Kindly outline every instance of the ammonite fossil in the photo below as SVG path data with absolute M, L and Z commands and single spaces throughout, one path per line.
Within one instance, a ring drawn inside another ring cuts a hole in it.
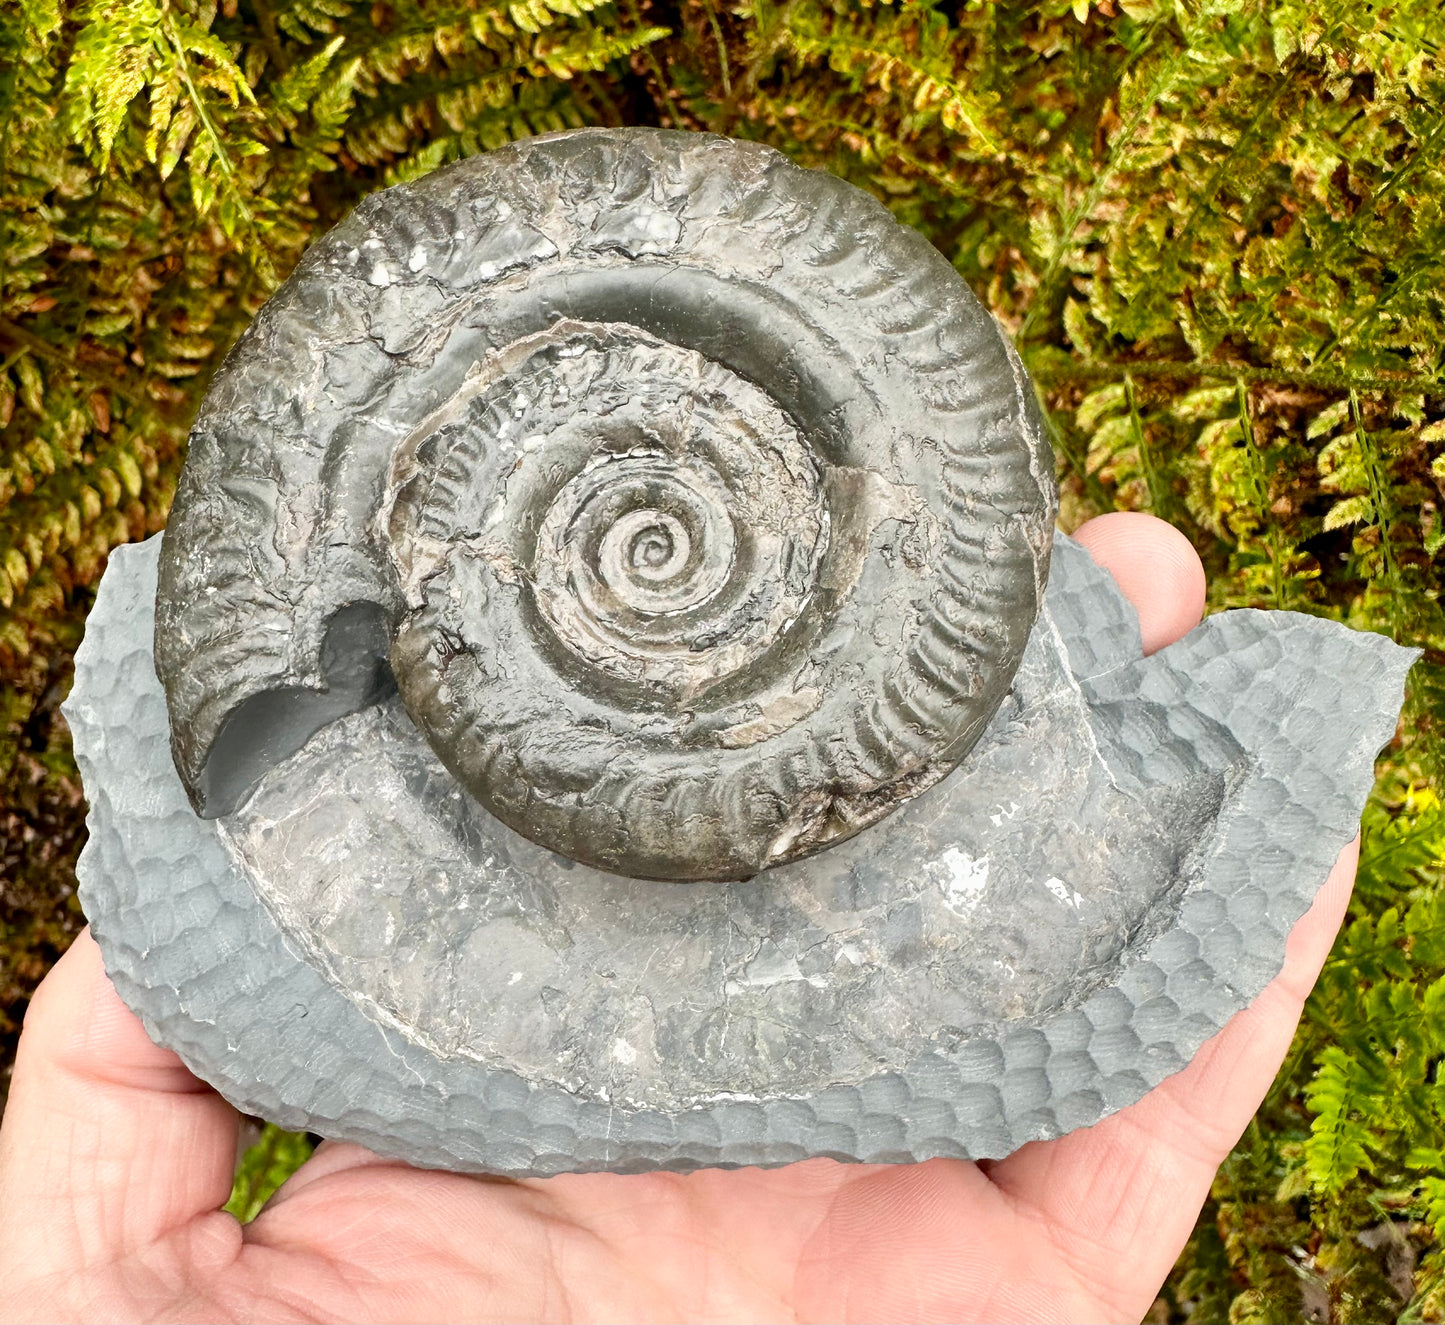
M 111 558 L 65 707 L 92 807 L 80 895 L 117 987 L 154 1035 L 244 1110 L 428 1165 L 519 1174 L 780 1163 L 815 1155 L 872 1161 L 998 1156 L 1118 1110 L 1175 1070 L 1280 968 L 1286 935 L 1356 828 L 1376 751 L 1392 732 L 1409 651 L 1331 623 L 1284 613 L 1224 612 L 1150 659 L 1118 586 L 1053 524 L 1053 474 L 1030 384 L 1000 331 L 941 257 L 858 191 L 760 147 L 697 134 L 592 130 L 524 142 L 375 197 L 315 246 L 230 355 L 202 408 L 166 535 Z
M 850 836 L 945 775 L 973 745 L 1010 683 L 1043 594 L 1054 507 L 1052 468 L 1032 392 L 1000 331 L 942 257 L 863 192 L 760 146 L 706 135 L 639 130 L 576 132 L 526 141 L 376 196 L 314 247 L 225 364 L 196 423 L 165 546 L 156 660 L 170 703 L 177 765 L 201 814 L 229 812 L 275 757 L 348 708 L 372 700 L 387 662 L 410 715 L 464 787 L 513 828 L 568 857 L 636 877 L 741 878 Z

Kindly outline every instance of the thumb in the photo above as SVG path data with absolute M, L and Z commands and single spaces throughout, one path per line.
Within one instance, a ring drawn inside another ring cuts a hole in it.
M 43 981 L 27 1013 L 0 1137 L 0 1283 L 12 1287 L 46 1274 L 115 1260 L 152 1245 L 204 1214 L 217 1212 L 228 1198 L 233 1178 L 239 1114 L 189 1073 L 174 1054 L 157 1048 L 119 998 L 104 971 L 98 947 L 86 929 Z M 225 1236 L 227 1224 L 239 1244 L 239 1228 L 227 1217 L 217 1231 Z

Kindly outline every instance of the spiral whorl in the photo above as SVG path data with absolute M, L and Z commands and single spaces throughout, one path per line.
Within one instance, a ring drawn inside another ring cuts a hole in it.
M 390 664 L 408 710 L 459 782 L 513 828 L 569 857 L 642 878 L 737 878 L 853 834 L 955 767 L 1004 695 L 1039 605 L 1053 515 L 1052 470 L 1029 387 L 1005 340 L 946 262 L 863 193 L 757 146 L 700 134 L 592 130 L 524 142 L 379 196 L 319 244 L 228 364 L 200 421 L 167 542 L 157 637 L 181 772 L 203 803 L 207 759 L 240 691 L 323 688 L 339 608 L 370 600 L 388 622 Z M 269 546 L 301 574 L 272 573 L 255 618 L 257 667 L 206 614 L 218 591 L 246 601 L 225 520 L 258 522 Z M 285 365 L 298 407 L 244 402 L 245 377 L 302 343 L 301 362 Z M 290 636 L 275 637 L 278 604 Z
M 392 483 L 401 495 L 388 521 L 404 583 L 419 604 L 430 603 L 410 624 L 428 632 L 445 631 L 447 612 L 434 606 L 455 600 L 458 629 L 470 620 L 483 637 L 505 637 L 508 623 L 492 619 L 504 597 L 497 577 L 527 585 L 525 601 L 547 628 L 546 641 L 602 674 L 595 683 L 635 682 L 679 703 L 724 680 L 767 650 L 810 599 L 827 526 L 818 465 L 794 426 L 762 392 L 727 369 L 632 327 L 564 322 L 488 365 L 446 409 L 434 434 L 426 424 L 400 452 Z M 428 582 L 453 550 L 492 586 L 476 597 L 474 577 L 456 585 L 448 568 L 427 593 Z M 480 674 L 507 673 L 501 663 Z M 526 706 L 525 693 L 506 700 Z

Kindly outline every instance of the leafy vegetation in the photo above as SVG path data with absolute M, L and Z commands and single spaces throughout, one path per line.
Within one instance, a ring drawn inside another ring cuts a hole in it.
M 866 187 L 932 238 L 1015 337 L 1046 399 L 1060 465 L 1066 527 L 1110 507 L 1151 510 L 1188 531 L 1211 571 L 1211 607 L 1276 606 L 1328 615 L 1425 649 L 1367 817 L 1362 879 L 1344 930 L 1272 1096 L 1229 1163 L 1155 1316 L 1200 1321 L 1439 1319 L 1445 1307 L 1445 1123 L 1437 1071 L 1445 1049 L 1445 810 L 1438 799 L 1445 703 L 1445 637 L 1438 556 L 1445 545 L 1445 80 L 1436 0 L 1308 4 L 1301 0 L 937 0 L 223 0 L 10 0 L 0 12 L 0 806 L 4 816 L 0 1028 L 11 1034 L 29 988 L 79 924 L 70 888 L 81 800 L 57 707 L 90 592 L 111 548 L 163 525 L 192 413 L 219 358 L 308 242 L 369 191 L 521 135 L 590 123 L 663 123 L 762 139 Z
M 247 1147 L 238 1164 L 232 1193 L 224 1208 L 243 1224 L 253 1221 L 276 1190 L 312 1155 L 313 1143 L 308 1134 L 287 1132 L 271 1124 L 265 1124 L 252 1144 Z

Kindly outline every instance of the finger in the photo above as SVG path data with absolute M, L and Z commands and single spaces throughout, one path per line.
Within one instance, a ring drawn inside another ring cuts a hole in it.
M 410 1167 L 402 1161 L 385 1157 L 354 1143 L 323 1139 L 304 1164 L 282 1184 L 267 1202 L 266 1210 L 271 1210 L 294 1198 L 314 1184 L 328 1180 L 338 1175 L 369 1168 L 389 1168 L 405 1170 Z
M 218 1212 L 230 1195 L 240 1117 L 225 1101 L 189 1073 L 174 1054 L 155 1047 L 106 977 L 97 946 L 86 929 L 38 988 L 26 1017 L 0 1140 L 0 1280 L 9 1272 L 37 1275 L 44 1266 L 78 1266 L 107 1261 L 150 1246 L 204 1214 Z M 236 1222 L 222 1214 L 215 1233 L 240 1243 Z
M 1018 1210 L 991 1185 L 978 1166 L 963 1161 L 937 1160 L 907 1166 L 866 1169 L 844 1185 L 798 1254 L 795 1281 L 797 1319 L 884 1321 L 1078 1321 L 1089 1318 L 1094 1297 L 1058 1272 L 1032 1213 Z
M 1144 652 L 1149 655 L 1182 636 L 1199 623 L 1204 609 L 1206 582 L 1200 558 L 1185 535 L 1168 523 L 1147 514 L 1115 511 L 1084 523 L 1074 535 L 1098 564 L 1109 570 L 1138 613 Z
M 1123 1314 L 1136 1319 L 1148 1308 L 1190 1234 L 1214 1176 L 1264 1098 L 1289 1047 L 1307 997 L 1332 946 L 1347 907 L 1358 858 L 1358 838 L 1344 850 L 1312 906 L 1290 934 L 1283 970 L 1258 998 L 1202 1047 L 1189 1066 L 1134 1104 L 1096 1125 L 1053 1142 L 1031 1144 L 991 1168 L 990 1179 L 1022 1210 L 1032 1211 L 1048 1228 L 1076 1274 Z

